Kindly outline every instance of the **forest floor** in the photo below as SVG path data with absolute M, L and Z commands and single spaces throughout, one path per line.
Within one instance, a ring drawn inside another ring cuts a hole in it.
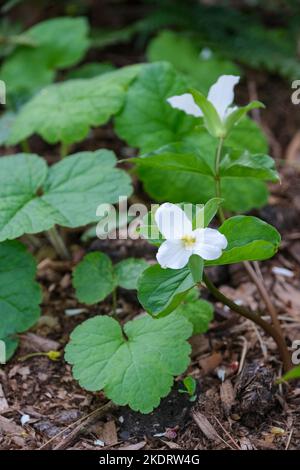
M 29 353 L 53 350 L 62 351 L 72 330 L 80 323 L 91 316 L 111 313 L 111 299 L 92 307 L 79 304 L 75 297 L 71 282 L 72 267 L 89 251 L 100 250 L 109 254 L 114 262 L 131 256 L 144 257 L 150 261 L 155 259 L 155 250 L 144 240 L 102 240 L 80 241 L 81 230 L 66 232 L 68 245 L 72 254 L 72 261 L 60 261 L 46 239 L 40 236 L 41 246 L 33 251 L 38 261 L 38 279 L 43 289 L 42 315 L 37 326 L 20 337 L 21 345 L 13 359 L 4 367 L 0 367 L 0 449 L 260 449 L 300 449 L 300 385 L 295 382 L 289 385 L 274 386 L 274 378 L 282 374 L 281 364 L 274 342 L 247 320 L 242 319 L 222 305 L 215 302 L 215 317 L 207 334 L 192 338 L 192 361 L 187 373 L 197 380 L 197 400 L 192 403 L 185 394 L 179 394 L 180 376 L 176 381 L 173 391 L 149 416 L 131 411 L 126 407 L 116 407 L 110 404 L 102 393 L 89 393 L 83 390 L 72 377 L 70 367 L 62 358 L 55 362 L 41 355 L 25 359 Z M 282 183 L 270 186 L 271 194 L 268 205 L 263 209 L 252 213 L 275 225 L 282 235 L 282 243 L 277 255 L 261 267 L 265 285 L 278 314 L 289 346 L 300 337 L 300 134 L 300 108 L 291 104 L 289 84 L 273 76 L 248 70 L 243 84 L 240 88 L 240 97 L 255 92 L 268 109 L 257 116 L 268 137 L 272 154 L 276 159 Z M 241 264 L 228 267 L 212 268 L 211 276 L 224 293 L 268 317 L 267 309 L 256 288 Z M 87 143 L 74 146 L 72 150 L 112 148 L 120 158 L 135 153 L 113 135 L 112 126 L 108 126 L 92 131 Z M 123 322 L 143 313 L 135 293 L 119 289 L 117 314 Z M 131 47 L 117 46 L 99 53 L 93 60 L 109 60 L 118 66 L 145 60 L 143 55 L 130 52 L 124 62 L 124 55 Z M 50 148 L 35 136 L 30 143 L 33 151 L 45 156 L 50 163 L 57 161 L 57 149 Z M 135 197 L 150 203 L 139 184 L 135 181 Z M 26 424 L 21 426 L 21 417 L 28 414 Z M 14 153 L 15 148 L 5 149 L 1 153 Z

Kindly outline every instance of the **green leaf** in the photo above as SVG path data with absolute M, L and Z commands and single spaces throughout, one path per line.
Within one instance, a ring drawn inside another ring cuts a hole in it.
M 32 154 L 20 154 L 0 158 L 0 241 L 16 238 L 26 233 L 37 233 L 49 229 L 57 224 L 72 228 L 84 225 L 98 220 L 96 213 L 97 207 L 102 203 L 113 203 L 117 202 L 119 195 L 131 195 L 131 189 L 130 180 L 124 171 L 114 168 L 116 161 L 113 152 L 106 150 L 101 150 L 94 152 L 83 152 L 67 157 L 62 161 L 48 168 L 44 159 Z
M 264 104 L 258 101 L 252 101 L 248 105 L 239 108 L 234 111 L 226 118 L 225 125 L 226 130 L 227 134 L 229 134 L 235 125 L 250 111 L 254 109 L 261 108 L 265 108 Z
M 275 182 L 279 181 L 279 176 L 276 170 L 274 159 L 267 155 L 261 154 L 252 154 L 247 151 L 242 152 L 238 150 L 226 149 L 220 165 L 220 175 L 223 177 L 252 177 L 259 179 Z
M 115 276 L 116 276 L 117 284 L 121 287 L 125 289 L 133 290 L 137 289 L 137 285 L 138 279 L 143 272 L 148 266 L 148 263 L 142 259 L 129 258 L 118 263 L 114 266 Z
M 195 394 L 196 390 L 196 381 L 193 377 L 189 376 L 188 376 L 184 378 L 183 383 L 185 387 L 185 390 L 181 390 L 180 388 L 179 392 L 184 393 L 188 393 L 191 397 Z
M 196 103 L 202 111 L 204 118 L 204 123 L 209 133 L 214 137 L 224 137 L 226 132 L 225 131 L 224 125 L 221 120 L 217 111 L 211 102 L 201 93 L 194 89 L 190 89 L 190 93 L 191 93 Z
M 12 96 L 14 101 L 21 99 L 26 99 L 44 86 L 50 84 L 54 79 L 56 69 L 65 68 L 75 64 L 81 60 L 89 46 L 89 41 L 87 37 L 88 31 L 88 24 L 85 18 L 71 18 L 64 17 L 47 20 L 39 23 L 26 31 L 26 37 L 33 42 L 34 47 L 19 46 L 14 52 L 4 63 L 1 69 L 1 77 L 5 82 L 9 84 L 9 100 Z
M 159 264 L 156 264 L 149 267 L 143 272 L 138 281 L 138 299 L 147 312 L 154 316 L 164 316 L 169 314 L 177 307 L 184 297 L 187 292 L 195 285 L 192 275 L 188 266 L 178 270 L 161 268 Z
M 124 335 L 120 326 L 113 318 L 99 316 L 88 320 L 76 328 L 71 335 L 71 340 L 66 349 L 66 361 L 73 365 L 73 375 L 85 389 L 92 391 L 103 390 L 108 398 L 120 406 L 129 405 L 133 410 L 148 413 L 158 406 L 161 398 L 167 396 L 171 389 L 173 382 L 173 376 L 183 373 L 189 362 L 190 345 L 185 341 L 192 334 L 192 326 L 182 317 L 175 314 L 158 320 L 147 316 L 128 322 L 124 328 Z
M 3 145 L 7 140 L 10 134 L 11 130 L 12 127 L 16 118 L 16 114 L 15 113 L 10 111 L 6 111 L 1 115 L 0 120 L 0 145 Z
M 93 252 L 86 255 L 80 263 L 75 267 L 73 274 L 73 284 L 76 290 L 76 295 L 79 301 L 89 305 L 94 304 L 103 300 L 111 293 L 116 286 L 116 281 L 113 268 L 112 263 L 109 257 L 103 253 L 99 252 Z
M 194 283 L 198 283 L 202 281 L 204 263 L 202 258 L 200 256 L 196 255 L 192 255 L 189 260 L 188 266 L 189 266 L 193 279 Z
M 292 369 L 285 374 L 278 380 L 278 383 L 282 383 L 285 381 L 293 380 L 298 379 L 300 378 L 300 366 L 297 366 Z
M 83 140 L 89 132 L 91 127 L 96 127 L 107 122 L 113 114 L 117 113 L 123 104 L 126 89 L 139 71 L 141 66 L 129 66 L 122 69 L 107 73 L 91 79 L 77 79 L 51 85 L 44 89 L 23 107 L 16 119 L 8 140 L 8 144 L 14 144 L 24 140 L 34 133 L 38 134 L 51 144 L 59 142 L 69 144 Z
M 167 98 L 186 92 L 187 86 L 185 81 L 175 70 L 170 64 L 164 62 L 145 65 L 135 81 L 129 89 L 126 98 L 124 107 L 115 120 L 117 134 L 132 146 L 142 148 L 145 153 L 155 149 L 164 144 L 181 140 L 181 137 L 192 130 L 199 120 L 187 115 L 183 112 L 172 108 L 167 102 Z
M 19 342 L 18 338 L 14 336 L 10 336 L 3 339 L 2 340 L 5 344 L 5 359 L 4 363 L 5 363 L 11 359 L 18 348 Z M 0 359 L 0 363 L 1 365 L 1 361 Z M 1 344 L 0 347 L 1 349 Z
M 87 79 L 95 77 L 100 75 L 104 73 L 110 72 L 116 68 L 110 63 L 106 62 L 90 62 L 85 64 L 84 64 L 77 68 L 70 71 L 69 72 L 66 77 L 68 79 Z
M 239 75 L 240 71 L 236 65 L 229 61 L 217 56 L 211 51 L 211 57 L 207 58 L 199 54 L 199 49 L 191 39 L 184 35 L 170 30 L 164 30 L 158 34 L 155 38 L 150 41 L 147 51 L 147 56 L 150 62 L 163 61 L 167 61 L 173 65 L 178 71 L 185 74 L 189 85 L 198 89 L 206 95 L 210 87 L 216 82 L 220 75 L 228 74 Z
M 199 298 L 198 289 L 194 288 L 188 293 L 184 299 L 183 303 L 178 306 L 174 312 L 184 316 L 193 326 L 193 335 L 205 333 L 208 329 L 209 325 L 213 318 L 213 307 L 211 303 L 205 300 Z
M 139 158 L 131 158 L 127 161 L 133 162 L 139 167 L 147 167 L 154 168 L 158 170 L 179 171 L 191 173 L 197 173 L 203 175 L 208 175 L 213 176 L 213 173 L 210 167 L 207 163 L 204 156 L 199 152 L 195 152 L 195 149 L 189 145 L 182 143 L 174 143 L 165 146 L 153 152 L 146 154 Z
M 53 68 L 66 68 L 79 62 L 83 57 L 89 46 L 89 41 L 87 36 L 89 32 L 89 26 L 86 18 L 81 17 L 74 18 L 63 17 L 46 20 L 35 25 L 26 31 L 26 35 L 36 43 L 38 48 L 43 50 L 44 58 L 47 62 L 48 67 Z
M 220 265 L 236 263 L 248 260 L 248 261 L 263 260 L 270 258 L 277 252 L 281 239 L 280 235 L 275 228 L 263 221 L 255 217 L 249 216 L 235 216 L 225 221 L 219 229 L 220 232 L 224 234 L 228 241 L 228 245 L 219 259 L 206 262 L 205 265 Z
M 204 203 L 215 197 L 215 183 L 213 175 L 213 169 L 215 154 L 215 147 L 210 140 L 204 139 L 204 145 L 197 147 L 192 143 L 179 143 L 167 145 L 139 159 L 129 159 L 138 165 L 138 175 L 143 182 L 145 189 L 154 200 L 161 201 L 167 201 L 175 203 L 184 201 L 194 203 Z M 260 207 L 266 202 L 268 193 L 266 186 L 263 182 L 247 175 L 256 175 L 261 178 L 275 180 L 276 175 L 273 160 L 266 156 L 250 156 L 245 153 L 240 166 L 234 159 L 241 152 L 235 151 L 231 153 L 233 161 L 229 163 L 228 173 L 221 179 L 221 193 L 224 200 L 223 208 L 239 212 L 246 211 L 254 207 Z M 259 160 L 264 165 L 264 169 L 257 169 Z M 238 166 L 243 167 L 246 175 L 242 176 L 243 172 Z M 223 165 L 228 164 L 228 158 Z M 237 176 L 230 176 L 235 172 Z M 230 163 L 234 167 L 230 169 Z
M 42 299 L 40 286 L 35 282 L 36 268 L 36 264 L 31 254 L 27 252 L 25 246 L 16 241 L 0 243 L 0 338 L 5 339 L 13 334 L 23 332 L 35 324 L 39 317 L 40 313 L 39 305 Z
M 210 223 L 218 211 L 224 200 L 223 198 L 213 198 L 209 200 L 208 200 L 203 209 L 204 211 L 204 227 L 207 227 Z

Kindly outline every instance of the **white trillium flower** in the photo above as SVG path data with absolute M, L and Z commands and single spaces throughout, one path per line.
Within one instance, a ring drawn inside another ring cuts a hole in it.
M 207 99 L 215 108 L 222 122 L 224 122 L 231 113 L 237 109 L 237 107 L 230 107 L 234 99 L 234 88 L 241 78 L 239 76 L 227 75 L 221 75 L 215 84 L 211 86 L 208 94 Z M 197 117 L 202 117 L 203 113 L 201 109 L 194 100 L 193 96 L 189 92 L 181 95 L 176 95 L 167 99 L 167 101 L 172 107 L 183 111 L 187 114 Z
M 166 239 L 159 248 L 157 254 L 157 261 L 163 268 L 180 269 L 186 265 L 193 254 L 198 255 L 205 260 L 212 260 L 217 259 L 221 256 L 222 252 L 227 246 L 227 238 L 217 230 L 209 228 L 200 228 L 193 230 L 191 222 L 184 212 L 184 211 L 174 204 L 168 203 L 164 203 L 158 209 L 155 214 L 155 220 L 161 233 Z

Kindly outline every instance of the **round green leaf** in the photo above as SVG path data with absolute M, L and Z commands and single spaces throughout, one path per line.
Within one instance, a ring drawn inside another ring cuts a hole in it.
M 114 266 L 114 270 L 117 284 L 122 288 L 132 290 L 137 289 L 137 285 L 138 279 L 144 270 L 148 267 L 148 263 L 142 259 L 129 258 L 118 263 Z
M 116 285 L 112 263 L 109 257 L 103 253 L 99 252 L 94 252 L 85 256 L 81 262 L 75 267 L 73 274 L 73 284 L 76 290 L 76 295 L 80 302 L 88 304 L 93 304 L 103 300 L 112 292 Z
M 129 405 L 133 410 L 148 413 L 158 406 L 161 398 L 166 396 L 171 389 L 173 382 L 173 376 L 183 373 L 189 362 L 190 345 L 186 341 L 192 333 L 192 325 L 184 318 L 176 313 L 165 318 L 155 319 L 147 316 L 128 322 L 124 328 L 124 335 L 118 322 L 110 317 L 100 316 L 88 320 L 76 328 L 71 335 L 71 339 L 66 348 L 66 361 L 73 365 L 73 374 L 83 388 L 92 391 L 104 390 L 106 396 L 119 405 Z

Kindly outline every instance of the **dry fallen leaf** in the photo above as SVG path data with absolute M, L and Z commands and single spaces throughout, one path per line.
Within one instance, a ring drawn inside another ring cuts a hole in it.
M 206 416 L 199 412 L 194 412 L 193 411 L 192 416 L 195 422 L 203 433 L 207 438 L 208 439 L 216 442 L 220 442 L 220 439 L 217 432 L 213 426 L 211 424 L 206 417 Z

